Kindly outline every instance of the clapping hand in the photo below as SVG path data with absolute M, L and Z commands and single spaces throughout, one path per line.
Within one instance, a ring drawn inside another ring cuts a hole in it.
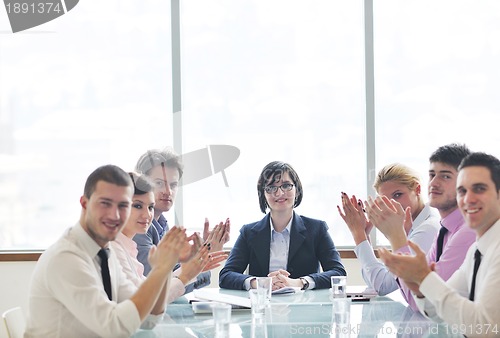
M 370 197 L 366 204 L 366 208 L 369 218 L 375 225 L 385 236 L 391 244 L 393 250 L 396 250 L 406 245 L 407 241 L 407 233 L 412 225 L 412 218 L 410 206 L 404 210 L 400 203 L 385 196 L 379 196 L 374 199 Z
M 199 234 L 194 232 L 191 236 L 187 237 L 187 241 L 185 242 L 179 255 L 179 260 L 181 263 L 186 262 L 192 258 L 200 249 L 202 245 L 202 240 Z
M 188 241 L 188 239 L 185 233 L 185 229 L 178 227 L 174 227 L 166 234 L 158 244 L 158 246 L 152 246 L 149 252 L 148 261 L 152 267 L 160 266 L 162 263 L 170 272 L 178 261 L 181 252 L 185 246 Z
M 209 232 L 209 222 L 207 218 L 205 218 L 204 226 L 203 237 L 205 243 L 210 243 L 212 251 L 220 251 L 223 249 L 223 245 L 229 241 L 230 237 L 230 220 L 228 217 L 225 222 L 221 222 L 215 226 L 213 230 Z
M 210 252 L 211 248 L 209 243 L 204 243 L 195 255 L 186 262 L 182 264 L 181 272 L 178 277 L 185 285 L 192 279 L 196 277 L 199 273 L 211 270 L 215 268 L 219 267 L 221 262 L 227 259 L 229 253 L 222 251 L 214 252 Z
M 205 271 L 209 271 L 220 266 L 222 264 L 219 264 L 228 258 L 228 252 L 224 251 L 216 251 L 218 252 L 213 252 L 209 254 L 209 258 L 207 263 L 205 266 L 202 271 L 205 272 Z
M 184 285 L 188 285 L 189 281 L 196 277 L 203 269 L 207 264 L 209 260 L 209 245 L 203 245 L 195 254 L 193 257 L 186 262 L 182 264 L 178 278 L 182 281 Z
M 405 281 L 405 282 L 409 287 L 413 283 L 419 286 L 422 281 L 432 270 L 435 266 L 428 266 L 427 260 L 425 254 L 418 245 L 408 240 L 409 247 L 415 252 L 415 256 L 409 255 L 405 255 L 392 253 L 383 248 L 379 248 L 379 256 L 384 263 L 391 272 Z
M 369 239 L 369 233 L 373 226 L 366 218 L 361 201 L 362 200 L 358 200 L 354 194 L 350 199 L 347 194 L 342 192 L 341 194 L 342 204 L 342 209 L 337 205 L 338 211 L 341 217 L 347 225 L 354 239 L 356 245 L 358 245 L 362 242 Z

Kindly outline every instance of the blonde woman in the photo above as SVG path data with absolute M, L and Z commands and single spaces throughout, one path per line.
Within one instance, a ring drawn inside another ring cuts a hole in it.
M 418 244 L 425 252 L 429 250 L 439 229 L 439 215 L 424 202 L 422 195 L 422 188 L 419 177 L 414 170 L 400 163 L 395 163 L 386 166 L 379 171 L 373 187 L 388 205 L 392 200 L 400 204 L 405 212 L 401 215 L 393 214 L 379 222 L 376 227 L 386 227 L 403 226 L 408 239 Z M 346 193 L 342 193 L 342 209 L 337 206 L 340 215 L 348 226 L 356 245 L 355 252 L 362 265 L 362 274 L 367 285 L 375 290 L 380 295 L 385 295 L 399 289 L 396 278 L 376 257 L 369 239 L 369 233 L 374 225 L 366 219 L 362 201 L 353 196 L 350 199 Z M 411 218 L 411 222 L 404 222 L 404 217 Z

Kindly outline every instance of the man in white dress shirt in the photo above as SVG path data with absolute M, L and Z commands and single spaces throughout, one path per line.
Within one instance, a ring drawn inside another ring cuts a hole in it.
M 434 272 L 434 264 L 428 266 L 424 254 L 417 245 L 410 242 L 416 256 L 395 255 L 383 249 L 380 254 L 382 259 L 392 272 L 402 278 L 412 290 L 417 299 L 417 304 L 422 313 L 436 320 L 442 320 L 447 323 L 450 332 L 461 333 L 468 337 L 483 336 L 497 336 L 500 332 L 500 307 L 498 303 L 500 294 L 500 161 L 493 156 L 482 153 L 472 153 L 464 159 L 460 165 L 457 183 L 457 202 L 468 226 L 476 232 L 477 240 L 470 248 L 462 265 L 446 283 Z
M 130 214 L 133 185 L 129 175 L 121 169 L 111 164 L 97 168 L 88 178 L 80 202 L 82 208 L 79 222 L 67 230 L 60 239 L 43 253 L 38 262 L 33 275 L 29 296 L 29 314 L 25 337 L 128 337 L 138 329 L 143 321 L 150 324 L 160 319 L 165 309 L 166 290 L 172 269 L 177 261 L 189 258 L 195 250 L 188 244 L 184 229 L 174 227 L 150 253 L 151 273 L 138 289 L 126 278 L 113 252 L 106 253 L 110 241 L 114 240 L 121 230 Z M 104 273 L 106 259 L 109 273 Z M 194 243 L 193 247 L 198 247 L 201 243 Z

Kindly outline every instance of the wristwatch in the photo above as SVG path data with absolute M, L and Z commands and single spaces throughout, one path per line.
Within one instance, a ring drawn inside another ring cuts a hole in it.
M 309 286 L 309 283 L 307 279 L 302 277 L 299 278 L 303 284 L 303 288 L 302 286 L 301 290 L 307 290 Z

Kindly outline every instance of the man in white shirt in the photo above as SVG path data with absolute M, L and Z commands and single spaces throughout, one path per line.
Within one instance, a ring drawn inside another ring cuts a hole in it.
M 29 296 L 29 314 L 25 337 L 127 337 L 134 333 L 146 319 L 152 323 L 161 318 L 165 308 L 166 291 L 172 269 L 178 260 L 186 260 L 198 249 L 200 242 L 189 245 L 184 229 L 174 227 L 150 253 L 151 273 L 138 289 L 126 278 L 113 251 L 107 253 L 110 241 L 114 240 L 121 230 L 130 214 L 133 185 L 129 175 L 121 169 L 111 164 L 97 168 L 88 178 L 80 202 L 82 208 L 79 222 L 65 232 L 63 236 L 43 253 L 38 262 L 33 275 Z
M 460 165 L 457 183 L 457 202 L 468 226 L 477 233 L 477 240 L 470 248 L 462 265 L 446 283 L 434 272 L 434 264 L 428 266 L 424 254 L 417 245 L 410 242 L 410 246 L 416 252 L 415 256 L 396 255 L 384 250 L 380 251 L 381 258 L 392 272 L 404 280 L 416 296 L 418 306 L 421 312 L 436 320 L 442 320 L 448 324 L 449 332 L 461 333 L 469 337 L 498 335 L 500 331 L 500 309 L 498 302 L 500 293 L 500 161 L 493 156 L 482 153 L 472 153 L 464 159 Z

